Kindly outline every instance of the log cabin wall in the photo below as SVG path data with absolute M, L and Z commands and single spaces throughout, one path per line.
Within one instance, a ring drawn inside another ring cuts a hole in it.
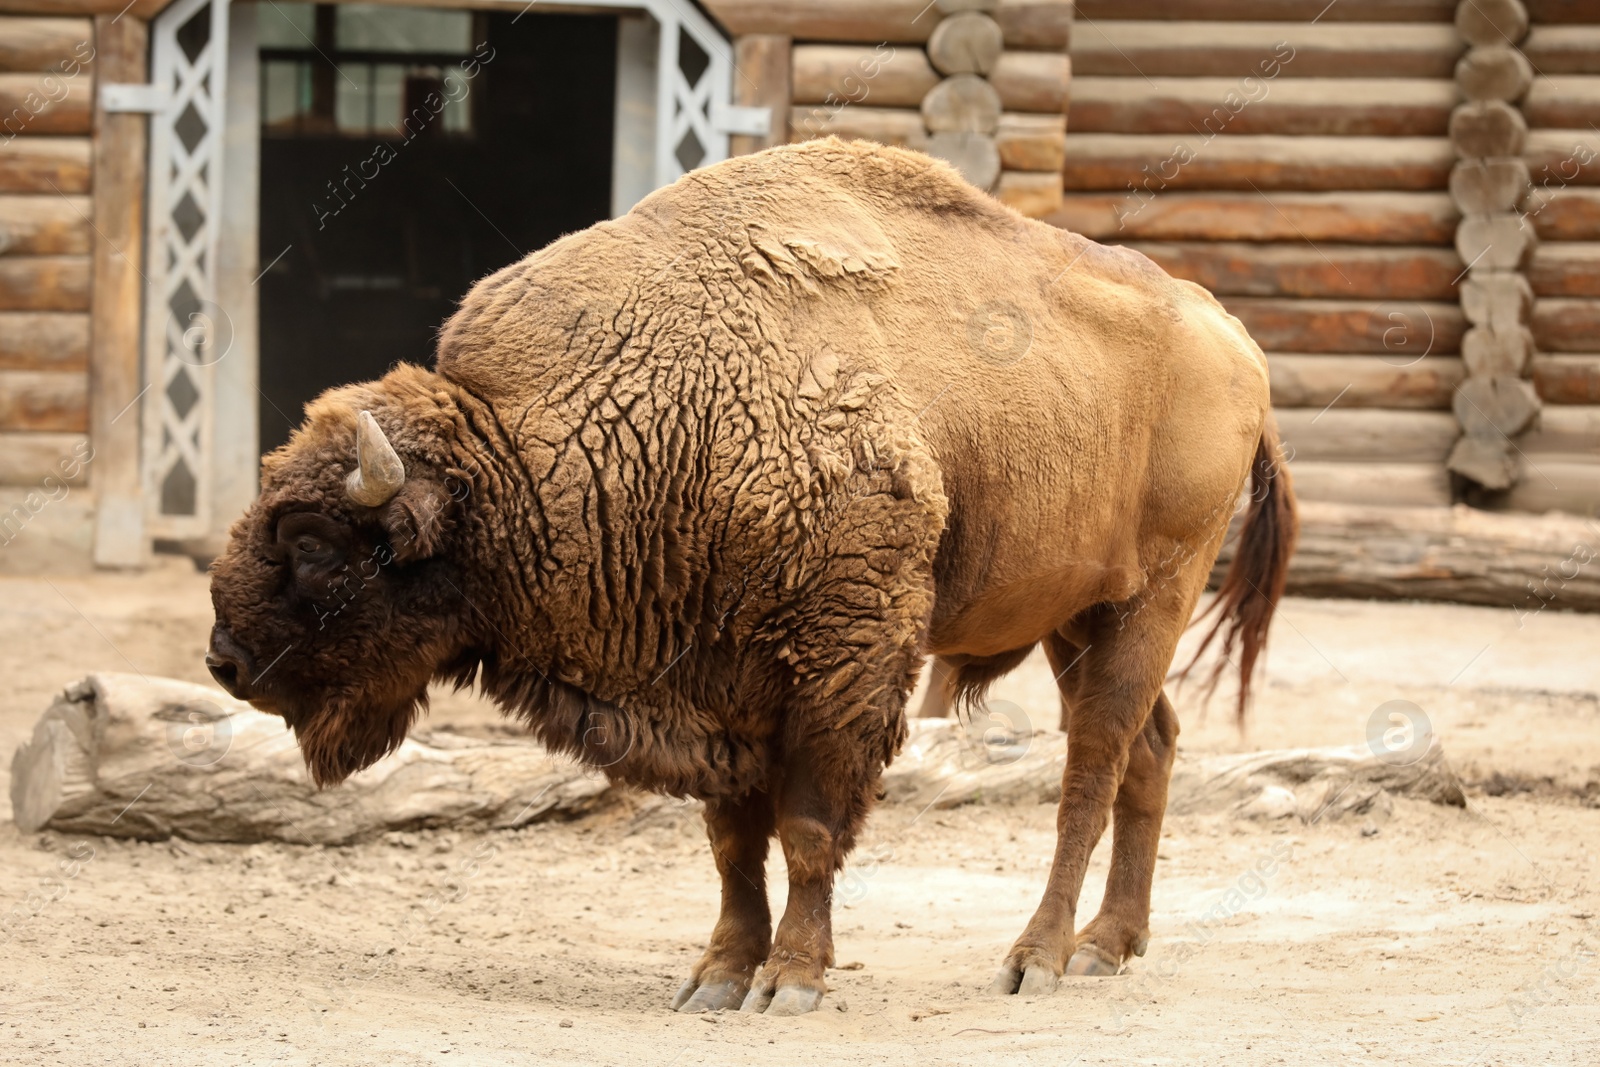
M 1122 0 L 1080 0 L 1075 28 L 1065 205 L 1051 220 L 1098 239 L 1137 247 L 1173 273 L 1207 286 L 1247 327 L 1269 356 L 1274 404 L 1303 498 L 1361 504 L 1446 505 L 1453 497 L 1445 460 L 1460 433 L 1450 402 L 1465 373 L 1459 353 L 1465 325 L 1455 286 L 1464 266 L 1453 245 L 1459 218 L 1446 187 L 1455 156 L 1447 133 L 1457 97 L 1453 70 L 1467 47 L 1453 26 L 1454 0 Z
M 96 47 L 92 18 L 35 15 L 8 3 L 0 12 L 0 551 L 2 564 L 39 548 L 88 551 L 87 505 L 79 489 L 88 477 L 89 382 L 92 231 L 92 136 Z
M 912 147 L 950 160 L 970 180 L 1029 216 L 1040 217 L 1057 210 L 1061 202 L 1073 6 L 1068 0 L 707 0 L 706 7 L 735 37 L 737 103 L 774 108 L 775 124 L 767 136 L 739 139 L 734 151 L 751 151 L 774 144 L 833 135 Z

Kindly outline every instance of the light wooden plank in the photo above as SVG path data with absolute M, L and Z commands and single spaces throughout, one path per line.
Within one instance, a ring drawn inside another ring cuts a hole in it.
M 34 137 L 23 136 L 5 143 L 0 153 L 0 193 L 41 193 L 80 194 L 89 192 L 91 146 L 89 137 L 44 136 Z
M 0 370 L 0 431 L 58 431 L 83 432 L 88 429 L 88 380 L 85 372 Z
M 1458 304 L 1441 302 L 1222 297 L 1225 308 L 1240 319 L 1257 343 L 1266 351 L 1298 353 L 1369 354 L 1386 355 L 1400 363 L 1430 355 L 1458 354 L 1467 323 Z
M 1375 300 L 1442 300 L 1455 298 L 1455 281 L 1465 269 L 1454 249 L 1414 247 L 1319 246 L 1302 240 L 1283 244 L 1228 242 L 1139 242 L 1130 244 L 1175 276 L 1191 280 L 1222 296 L 1370 297 Z
M 1448 24 L 1398 24 L 1379 26 L 1343 24 L 1326 19 L 1309 25 L 1262 22 L 1085 20 L 1076 27 L 1071 51 L 1076 75 L 1138 77 L 1228 77 L 1237 82 L 1247 75 L 1272 78 L 1452 78 L 1455 65 L 1468 46 Z M 1190 16 L 1204 14 L 1198 7 Z
M 0 255 L 88 254 L 90 247 L 89 199 L 81 196 L 64 197 L 52 194 L 25 196 L 0 195 Z
M 1222 135 L 1275 134 L 1359 136 L 1444 136 L 1459 93 L 1451 81 L 1435 79 L 1307 78 L 1255 83 L 1247 88 L 1238 77 L 1086 77 L 1081 74 L 1072 81 L 1069 125 L 1074 134 L 1123 132 Z
M 0 311 L 0 369 L 39 370 L 74 370 L 87 368 L 89 345 L 89 316 L 77 313 Z
M 94 56 L 92 22 L 86 18 L 0 16 L 0 71 L 80 73 L 83 65 Z
M 90 273 L 90 260 L 88 256 L 9 256 L 0 256 L 0 310 L 63 311 L 87 311 L 89 307 Z
M 1269 198 L 1255 192 L 1175 192 L 1142 198 L 1125 192 L 1068 193 L 1060 210 L 1049 218 L 1052 223 L 1096 239 L 1154 240 L 1297 241 L 1328 243 L 1450 245 L 1461 217 L 1446 192 L 1276 192 Z
M 1332 137 L 1257 135 L 1206 138 L 1198 135 L 1069 133 L 1064 186 L 1070 191 L 1139 190 L 1138 196 L 1174 190 L 1210 189 L 1327 191 L 1336 190 L 1427 190 L 1444 188 L 1457 155 L 1445 138 Z

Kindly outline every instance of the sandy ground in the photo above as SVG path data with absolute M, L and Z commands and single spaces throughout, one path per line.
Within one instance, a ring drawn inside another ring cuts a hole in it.
M 1600 767 L 1600 617 L 1409 604 L 1291 600 L 1284 605 L 1248 735 L 1235 731 L 1222 698 L 1205 715 L 1189 693 L 1178 696 L 1190 752 L 1361 742 L 1375 707 L 1402 698 L 1422 708 L 1470 790 L 1467 811 L 1402 800 L 1384 821 L 1258 823 L 1198 815 L 1167 820 L 1155 890 L 1151 953 L 1116 979 L 1070 979 L 1051 997 L 991 999 L 981 989 L 1037 902 L 1053 845 L 1050 806 L 982 806 L 922 812 L 889 805 L 875 814 L 839 897 L 836 968 L 822 1012 L 800 1019 L 674 1015 L 664 1008 L 713 924 L 718 894 L 697 813 L 685 805 L 644 801 L 592 820 L 485 836 L 424 832 L 345 849 L 141 843 L 0 830 L 0 1063 L 489 1064 L 679 1065 L 736 1063 L 1049 1064 L 1593 1064 L 1600 1033 Z M 57 689 L 91 669 L 116 669 L 205 681 L 201 657 L 210 620 L 204 579 L 180 560 L 142 576 L 0 579 L 0 752 L 21 741 Z M 1057 716 L 1048 669 L 1032 660 L 994 690 L 994 707 L 1048 726 Z M 431 723 L 471 731 L 492 729 L 493 713 L 471 697 L 440 697 Z M 1093 914 L 1108 858 L 1102 845 L 1078 914 Z

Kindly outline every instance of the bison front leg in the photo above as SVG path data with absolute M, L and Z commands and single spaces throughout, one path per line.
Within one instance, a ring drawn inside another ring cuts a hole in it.
M 738 1007 L 743 1002 L 758 968 L 768 956 L 771 940 L 771 921 L 765 881 L 765 863 L 773 827 L 773 805 L 768 794 L 756 793 L 742 798 L 707 802 L 705 820 L 722 887 L 721 911 L 706 951 L 674 999 L 673 1007 L 680 1012 L 694 1013 Z

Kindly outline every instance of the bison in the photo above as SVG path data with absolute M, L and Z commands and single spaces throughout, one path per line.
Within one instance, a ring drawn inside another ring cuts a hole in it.
M 291 726 L 314 782 L 329 787 L 395 749 L 424 706 L 430 681 L 478 686 L 545 743 L 640 787 L 700 799 L 723 892 L 720 920 L 673 1006 L 796 1014 L 816 1008 L 832 958 L 831 890 L 906 731 L 905 704 L 926 653 L 937 655 L 968 702 L 1041 643 L 1058 675 L 1070 745 L 1059 810 L 1059 840 L 1041 905 L 1004 959 L 994 988 L 1003 993 L 1050 991 L 1063 973 L 1110 974 L 1145 949 L 1152 875 L 1179 723 L 1162 686 L 1248 482 L 1254 485 L 1208 636 L 1243 667 L 1240 711 L 1284 578 L 1295 530 L 1293 498 L 1278 456 L 1263 353 L 1206 290 L 1168 276 L 1143 256 L 1029 220 L 964 183 L 951 167 L 910 151 L 827 139 L 732 160 L 689 174 L 620 217 L 568 236 L 478 282 L 440 333 L 434 371 L 403 364 L 378 381 L 335 388 L 311 403 L 290 442 L 264 459 L 260 497 L 234 526 L 211 583 L 216 619 L 207 661 L 219 684 Z M 1088 860 L 1114 811 L 1114 853 L 1102 910 L 1075 934 L 1075 911 Z M 788 906 L 774 932 L 763 878 L 773 835 L 787 860 Z

